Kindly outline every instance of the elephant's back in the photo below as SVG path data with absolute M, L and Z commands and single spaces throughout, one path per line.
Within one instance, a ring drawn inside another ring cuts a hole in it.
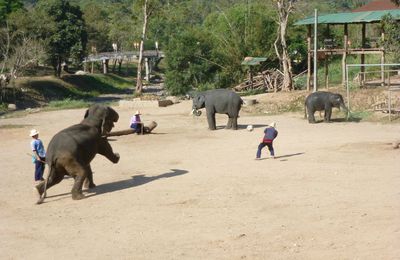
M 322 101 L 323 100 L 327 98 L 328 92 L 323 91 L 320 91 L 312 93 L 306 97 L 305 103 L 307 104 L 311 102 L 312 103 L 316 102 L 320 100 Z
M 216 99 L 220 99 L 228 101 L 235 103 L 243 103 L 241 97 L 235 92 L 231 90 L 227 89 L 216 89 L 212 90 L 209 90 L 207 93 L 207 99 L 210 100 Z
M 95 128 L 85 125 L 77 124 L 62 130 L 53 136 L 49 143 L 47 150 L 47 154 L 50 156 L 54 155 L 60 152 L 71 151 L 75 151 L 81 149 L 85 147 L 90 147 L 96 145 L 96 141 L 100 138 L 100 136 Z

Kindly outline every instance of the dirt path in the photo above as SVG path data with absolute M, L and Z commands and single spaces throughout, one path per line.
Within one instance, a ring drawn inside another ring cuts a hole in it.
M 1 147 L 0 151 L 3 185 L 0 191 L 0 259 L 267 259 L 398 259 L 400 255 L 400 151 L 391 149 L 388 143 L 400 137 L 400 125 L 384 125 L 372 123 L 338 123 L 309 125 L 299 113 L 274 116 L 252 116 L 243 112 L 239 121 L 241 129 L 237 131 L 220 130 L 208 132 L 204 113 L 199 119 L 189 116 L 190 101 L 164 108 L 141 108 L 144 121 L 157 121 L 158 125 L 153 134 L 145 136 L 130 135 L 113 138 L 112 146 L 121 156 L 121 161 L 115 165 L 98 155 L 92 163 L 95 182 L 98 186 L 95 190 L 86 193 L 87 199 L 73 202 L 70 195 L 73 180 L 67 179 L 49 190 L 45 203 L 39 206 L 34 205 L 36 198 L 32 189 L 33 179 L 33 166 L 28 156 L 30 139 L 28 135 L 30 128 L 37 128 L 46 146 L 56 132 L 81 120 L 85 110 L 71 110 L 35 113 L 25 117 L 0 120 Z M 256 149 L 265 125 L 273 121 L 277 122 L 279 136 L 275 144 L 277 159 L 268 159 L 264 150 L 264 160 L 254 161 Z M 132 111 L 115 107 L 121 117 L 114 130 L 126 130 Z M 226 122 L 225 116 L 219 116 L 216 123 L 222 127 Z M 249 133 L 244 127 L 252 123 L 256 129 Z

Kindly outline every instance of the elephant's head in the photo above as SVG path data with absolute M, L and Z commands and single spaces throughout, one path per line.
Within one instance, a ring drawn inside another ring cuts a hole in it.
M 87 124 L 93 125 L 99 127 L 99 129 L 102 135 L 104 135 L 110 132 L 114 126 L 114 122 L 118 121 L 119 117 L 118 113 L 113 109 L 111 107 L 95 104 L 94 103 L 86 112 L 84 118 L 85 118 L 83 122 Z
M 197 110 L 205 107 L 205 102 L 206 98 L 204 94 L 198 94 L 194 96 L 193 101 L 192 110 L 192 114 L 197 115 L 195 116 L 199 116 L 201 115 L 201 111 Z
M 332 105 L 333 106 L 340 109 L 341 108 L 342 108 L 346 111 L 348 111 L 347 107 L 345 106 L 343 98 L 341 94 L 334 94 L 330 97 L 330 101 Z

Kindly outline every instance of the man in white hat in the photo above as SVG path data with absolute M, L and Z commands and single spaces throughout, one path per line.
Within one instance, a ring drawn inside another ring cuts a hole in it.
M 140 117 L 141 114 L 139 110 L 138 109 L 132 117 L 130 123 L 130 128 L 135 129 L 135 132 L 138 134 L 142 134 L 143 132 L 143 124 Z
M 278 132 L 276 129 L 276 124 L 275 122 L 271 122 L 264 131 L 264 136 L 261 143 L 259 144 L 258 149 L 256 155 L 256 159 L 260 159 L 261 155 L 261 150 L 266 146 L 268 147 L 270 154 L 273 159 L 275 159 L 273 144 L 274 139 L 277 137 L 278 133 Z
M 39 138 L 39 132 L 35 129 L 31 129 L 30 134 L 31 138 L 32 136 L 31 147 L 33 154 L 33 161 L 35 165 L 35 171 L 34 176 L 35 182 L 38 182 L 43 181 L 43 175 L 45 168 L 45 161 L 46 153 L 42 142 Z

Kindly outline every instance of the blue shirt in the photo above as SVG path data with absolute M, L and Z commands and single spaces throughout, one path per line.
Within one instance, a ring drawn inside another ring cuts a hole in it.
M 45 157 L 46 155 L 46 154 L 42 141 L 39 139 L 33 139 L 31 143 L 31 147 L 32 151 L 36 151 L 39 156 L 41 157 Z
M 265 135 L 264 134 L 263 142 L 268 143 L 272 143 L 275 138 L 277 137 L 278 133 L 278 132 L 275 128 L 271 127 L 267 127 L 264 131 Z

